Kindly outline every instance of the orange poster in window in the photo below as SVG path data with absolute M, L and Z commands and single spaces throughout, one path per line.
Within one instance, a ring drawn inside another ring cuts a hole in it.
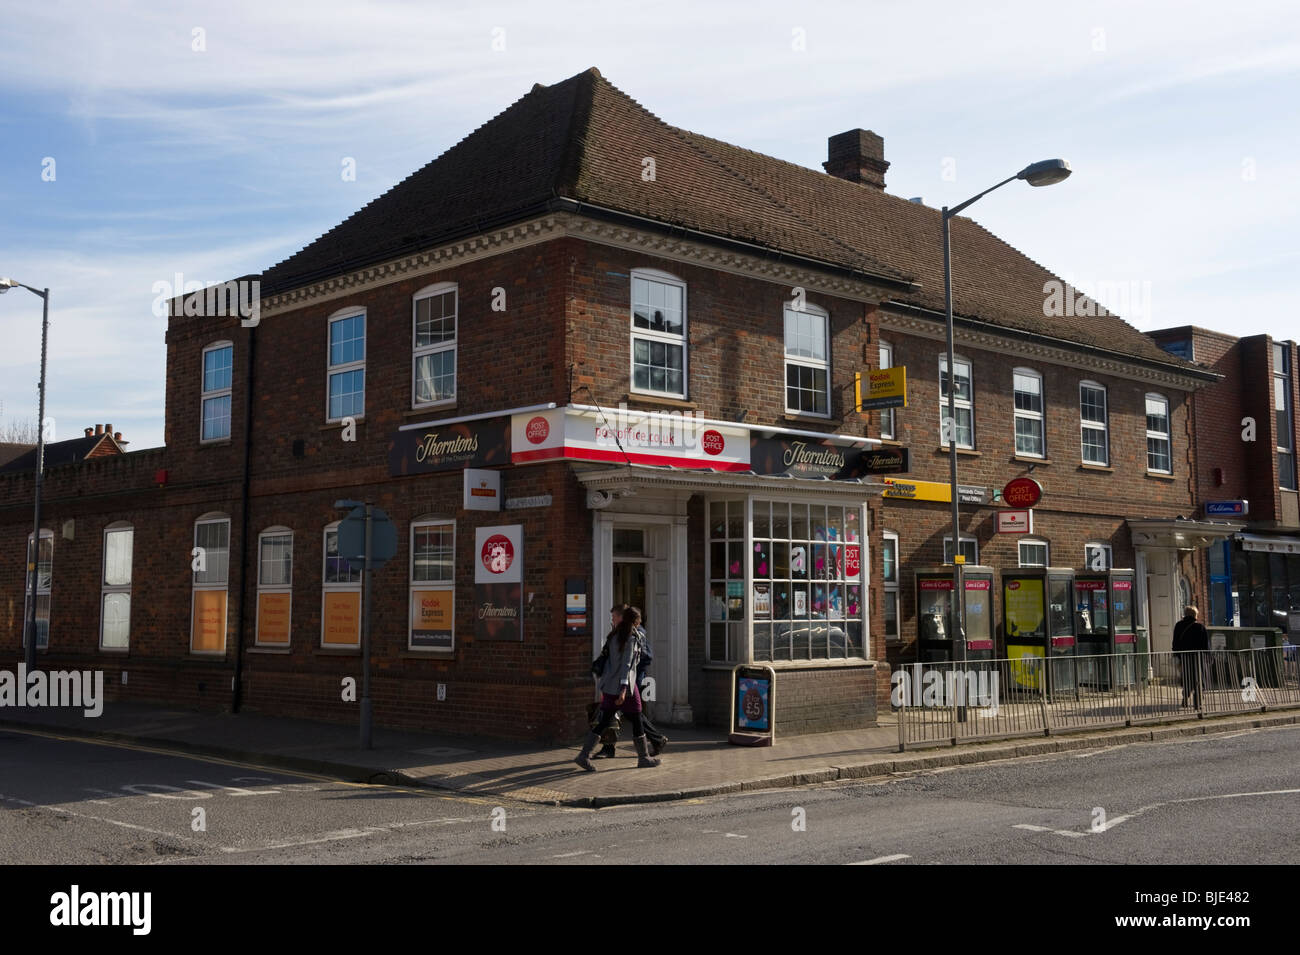
M 349 646 L 354 647 L 359 645 L 360 635 L 361 593 L 356 591 L 328 592 L 324 593 L 323 616 L 324 623 L 322 640 L 324 645 Z
M 454 594 L 451 589 L 414 591 L 411 596 L 411 647 L 452 649 L 454 628 Z
M 261 644 L 289 644 L 291 604 L 291 593 L 260 593 L 258 597 L 257 642 Z
M 193 610 L 191 638 L 191 649 L 195 652 L 225 652 L 227 612 L 227 592 L 223 590 L 195 590 L 193 594 Z

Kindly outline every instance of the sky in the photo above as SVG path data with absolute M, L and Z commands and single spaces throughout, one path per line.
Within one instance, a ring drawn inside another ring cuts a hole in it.
M 1062 184 L 1037 190 L 1012 182 L 965 213 L 1144 330 L 1191 324 L 1235 334 L 1300 339 L 1291 287 L 1300 270 L 1300 9 L 1294 1 L 1188 2 L 858 2 L 451 3 L 318 0 L 311 2 L 0 2 L 7 30 L 0 54 L 0 274 L 51 292 L 47 409 L 56 441 L 78 436 L 86 426 L 109 422 L 137 449 L 163 444 L 166 320 L 156 314 L 157 283 L 212 282 L 263 271 L 298 250 L 525 95 L 536 81 L 550 85 L 595 65 L 606 79 L 670 124 L 819 170 L 831 135 L 861 126 L 884 137 L 887 191 L 934 206 L 955 205 L 1039 159 L 1065 157 L 1075 172 Z M 36 420 L 41 299 L 16 288 L 0 298 L 0 422 Z

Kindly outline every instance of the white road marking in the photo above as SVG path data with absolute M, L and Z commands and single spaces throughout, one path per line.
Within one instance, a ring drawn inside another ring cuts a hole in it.
M 123 828 L 194 842 L 198 841 L 187 836 L 176 833 L 160 830 L 79 812 L 62 807 L 41 805 L 14 797 L 0 794 L 0 801 L 10 802 L 32 808 L 57 814 L 65 815 L 102 822 Z
M 1150 804 L 1126 814 L 1107 819 L 1105 823 L 1085 831 L 1063 830 L 1029 824 L 1016 824 L 1011 827 L 1036 832 L 1051 832 L 1058 835 L 1074 838 L 1103 833 L 1141 814 L 1163 807 L 1197 802 L 1277 795 L 1291 795 L 1300 793 L 1300 788 L 1221 794 L 1172 800 Z
M 101 789 L 89 787 L 85 787 L 83 791 L 98 793 L 107 796 L 116 796 L 117 794 L 113 792 Z M 94 799 L 88 799 L 86 801 L 98 804 L 111 805 L 110 800 Z
M 120 788 L 134 794 L 156 798 L 179 800 L 210 799 L 212 794 L 198 792 L 194 790 L 186 790 L 165 784 L 144 783 L 140 784 L 127 784 Z M 160 790 L 165 790 L 168 792 L 149 792 L 149 788 Z
M 196 785 L 205 787 L 228 793 L 233 796 L 252 796 L 269 795 L 278 794 L 277 790 L 254 791 L 237 787 L 215 784 L 193 779 L 187 779 L 186 781 Z
M 1067 837 L 1082 837 L 1088 833 L 1067 830 L 1053 829 L 1046 827 L 1029 824 L 1017 824 L 1012 827 L 1035 832 L 1048 832 Z
M 859 862 L 847 863 L 849 865 L 871 865 L 886 864 L 892 862 L 910 858 L 910 855 L 904 854 L 893 854 Z
M 729 838 L 748 838 L 748 835 L 741 835 L 728 832 L 729 833 L 725 833 L 724 837 Z
M 586 854 L 590 854 L 590 850 L 579 850 L 577 851 L 553 855 L 552 858 L 567 858 L 579 856 Z

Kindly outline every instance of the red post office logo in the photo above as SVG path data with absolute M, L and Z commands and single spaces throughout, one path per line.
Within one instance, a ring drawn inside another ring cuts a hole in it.
M 1019 508 L 1033 508 L 1041 498 L 1043 491 L 1042 487 L 1036 480 L 1026 477 L 1022 477 L 1011 480 L 1003 489 L 1003 500 L 1009 506 Z
M 549 435 L 549 424 L 545 418 L 541 416 L 535 416 L 526 424 L 525 434 L 526 438 L 530 443 L 539 444 L 546 440 Z
M 482 549 L 481 558 L 484 566 L 490 573 L 499 574 L 505 573 L 512 563 L 515 556 L 513 545 L 507 537 L 496 534 L 489 537 L 485 542 Z
M 845 551 L 845 568 L 846 576 L 851 578 L 857 576 L 860 572 L 860 558 L 861 550 L 859 546 L 855 545 L 847 545 Z
M 723 452 L 725 445 L 725 440 L 722 434 L 715 430 L 711 429 L 705 431 L 701 437 L 701 446 L 706 453 L 712 455 L 717 455 Z

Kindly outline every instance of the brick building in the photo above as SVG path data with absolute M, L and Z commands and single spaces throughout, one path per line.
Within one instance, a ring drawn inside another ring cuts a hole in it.
M 1296 449 L 1300 437 L 1295 412 L 1300 395 L 1296 379 L 1297 345 L 1292 341 L 1277 341 L 1264 334 L 1240 338 L 1192 326 L 1182 326 L 1148 333 L 1164 350 L 1221 374 L 1223 380 L 1197 393 L 1192 400 L 1190 425 L 1195 444 L 1195 505 L 1200 511 L 1226 513 L 1240 507 L 1243 513 L 1231 518 L 1244 524 L 1239 533 L 1211 548 L 1198 568 L 1197 594 L 1212 624 L 1277 627 L 1300 639 L 1300 601 L 1300 495 L 1297 490 Z
M 656 718 L 725 727 L 734 665 L 754 661 L 777 669 L 779 733 L 869 725 L 888 692 L 886 609 L 912 562 L 938 560 L 945 506 L 881 500 L 884 476 L 911 464 L 920 479 L 946 480 L 946 456 L 936 449 L 939 212 L 885 194 L 882 141 L 863 129 L 832 137 L 826 175 L 666 125 L 590 70 L 528 95 L 334 229 L 262 275 L 257 315 L 215 314 L 194 295 L 175 300 L 167 334 L 166 447 L 51 469 L 45 487 L 51 540 L 49 665 L 104 667 L 118 696 L 345 720 L 357 717 L 340 686 L 359 674 L 360 578 L 339 547 L 339 499 L 371 499 L 397 526 L 396 556 L 374 575 L 373 692 L 377 722 L 521 738 L 576 738 L 592 688 L 588 671 L 612 600 L 642 605 L 655 649 Z M 962 476 L 992 485 L 1030 465 L 1051 473 L 1052 510 L 1037 525 L 1078 564 L 1086 541 L 1109 542 L 1117 562 L 1131 558 L 1124 520 L 1135 513 L 1166 538 L 1190 505 L 1185 393 L 1218 377 L 1164 352 L 1111 315 L 1051 322 L 1043 317 L 1045 271 L 965 218 L 953 221 L 961 355 L 974 366 L 975 442 Z M 3 647 L 17 652 L 21 635 L 23 516 L 31 476 L 0 476 L 0 581 L 5 581 Z M 1011 350 L 1042 376 L 1047 451 L 1030 462 L 1011 459 Z M 1105 464 L 1081 468 L 1066 395 L 1083 376 L 1106 388 L 1110 448 Z M 888 417 L 854 410 L 854 374 L 879 364 L 883 344 L 913 373 L 910 406 Z M 1149 474 L 1140 426 L 1151 390 L 1165 395 L 1169 474 Z M 1005 546 L 987 539 L 988 509 L 965 513 L 983 552 L 1005 560 Z M 905 595 L 892 617 L 905 636 L 912 610 Z M 884 529 L 900 535 L 886 560 Z

